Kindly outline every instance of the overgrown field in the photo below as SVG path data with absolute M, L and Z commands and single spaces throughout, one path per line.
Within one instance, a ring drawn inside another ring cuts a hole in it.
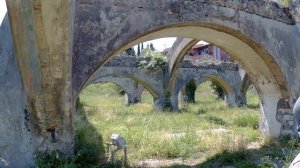
M 296 140 L 283 140 L 282 143 L 276 142 L 266 142 L 263 138 L 258 129 L 260 112 L 258 104 L 258 98 L 251 89 L 247 92 L 248 103 L 250 108 L 245 107 L 239 108 L 228 108 L 223 100 L 217 100 L 217 96 L 213 94 L 208 82 L 198 87 L 196 94 L 196 104 L 181 104 L 181 113 L 163 112 L 157 112 L 153 110 L 152 105 L 153 102 L 152 97 L 148 92 L 143 93 L 142 103 L 130 106 L 124 106 L 124 97 L 119 94 L 119 88 L 115 85 L 109 83 L 92 85 L 85 89 L 80 96 L 81 107 L 78 109 L 76 120 L 76 132 L 92 143 L 98 140 L 104 145 L 109 142 L 112 133 L 117 133 L 121 135 L 126 139 L 128 146 L 129 162 L 131 166 L 170 166 L 174 164 L 180 167 L 184 165 L 196 165 L 196 167 L 220 167 L 224 165 L 232 165 L 238 167 L 272 167 L 272 164 L 276 164 L 280 167 L 288 165 L 296 154 L 295 151 L 299 144 Z
M 260 112 L 258 102 L 260 101 L 251 88 L 247 93 L 248 107 L 234 108 L 228 108 L 223 100 L 218 100 L 216 95 L 213 94 L 208 82 L 199 86 L 196 92 L 196 104 L 180 104 L 181 112 L 177 113 L 171 112 L 155 112 L 152 107 L 153 102 L 152 97 L 148 92 L 143 92 L 142 103 L 130 106 L 124 105 L 124 96 L 120 95 L 120 88 L 113 84 L 108 83 L 91 85 L 84 90 L 80 96 L 75 117 L 76 138 L 75 153 L 74 157 L 68 158 L 56 152 L 37 155 L 37 165 L 40 167 L 75 167 L 122 167 L 121 159 L 122 155 L 118 154 L 118 160 L 117 165 L 106 164 L 105 147 L 110 140 L 112 133 L 117 133 L 123 136 L 126 140 L 128 149 L 129 161 L 129 167 L 201 167 L 216 168 L 228 166 L 247 168 L 287 167 L 299 151 L 300 144 L 297 140 L 289 139 L 285 139 L 278 141 L 272 141 L 264 139 L 259 131 L 259 116 Z

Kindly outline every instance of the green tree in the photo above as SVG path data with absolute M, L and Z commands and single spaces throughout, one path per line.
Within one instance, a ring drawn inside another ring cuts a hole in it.
M 291 4 L 293 0 L 280 0 L 280 4 L 286 7 L 287 7 Z
M 224 99 L 224 95 L 225 97 L 223 89 L 215 82 L 211 82 L 211 84 L 210 85 L 214 92 L 214 94 L 216 94 L 217 95 L 219 99 Z
M 148 61 L 144 60 L 140 62 L 138 66 L 139 68 L 143 68 L 153 70 L 157 70 L 162 68 L 163 69 L 167 67 L 168 65 L 168 61 L 164 54 L 160 52 L 156 51 L 152 51 L 150 48 L 146 48 L 145 51 L 145 57 L 151 58 L 150 59 L 150 61 Z
M 131 47 L 126 50 L 125 51 L 128 56 L 135 56 L 135 50 Z
M 141 52 L 140 48 L 140 44 L 138 44 L 137 55 L 138 56 L 140 56 Z
M 190 103 L 195 103 L 195 92 L 197 88 L 196 83 L 194 79 L 190 80 L 187 84 L 186 83 L 185 90 L 187 94 L 187 102 Z
M 155 50 L 153 43 L 150 43 L 150 48 L 152 51 L 156 51 Z

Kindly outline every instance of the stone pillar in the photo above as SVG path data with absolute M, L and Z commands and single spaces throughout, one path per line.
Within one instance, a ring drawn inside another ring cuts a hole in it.
M 281 131 L 280 136 L 283 137 L 287 136 L 292 137 L 295 135 L 295 126 L 293 110 L 293 100 L 285 99 L 280 99 L 278 102 L 277 107 L 277 111 L 276 118 L 281 124 Z
M 34 144 L 34 136 L 32 128 L 33 124 L 32 120 L 29 117 L 29 112 L 27 109 L 28 104 L 27 103 L 26 94 L 22 82 L 19 69 L 17 65 L 16 56 L 9 24 L 8 17 L 6 16 L 3 21 L 0 28 L 0 98 L 0 168 L 5 167 L 22 168 L 27 166 L 30 167 L 34 167 L 34 151 L 35 153 Z
M 300 137 L 300 97 L 299 97 L 294 106 L 293 112 L 295 119 L 295 135 L 298 137 Z
M 186 104 L 188 100 L 187 99 L 187 95 L 185 89 L 183 89 L 179 92 L 179 96 L 180 100 L 181 101 Z
M 154 98 L 154 107 L 157 111 L 161 111 L 168 110 L 168 109 L 172 110 L 172 108 L 171 99 L 163 96 L 161 97 Z
M 242 107 L 243 106 L 247 106 L 247 98 L 245 94 L 241 93 L 240 93 L 237 98 L 237 103 L 236 101 L 237 105 L 237 106 Z
M 143 86 L 134 81 L 133 82 L 132 86 L 133 85 L 132 89 L 128 89 L 126 94 L 125 95 L 125 104 L 127 105 L 139 103 L 141 102 L 142 91 L 143 93 L 144 88 Z
M 54 150 L 58 149 L 63 152 L 69 154 L 73 153 L 74 142 L 73 113 L 75 103 L 72 101 L 72 53 L 73 31 L 75 11 L 75 0 L 53 1 L 47 1 L 39 0 L 31 1 L 7 0 L 8 13 L 12 31 L 17 60 L 21 76 L 22 82 L 26 95 L 28 106 L 23 110 L 28 112 L 29 119 L 33 123 L 34 127 L 31 131 L 37 136 L 32 139 L 35 152 L 36 151 Z
M 226 103 L 227 103 L 228 107 L 236 107 L 237 106 L 236 99 L 236 95 L 233 93 L 229 93 L 231 94 L 225 94 L 224 98 Z
M 125 105 L 129 105 L 128 106 L 132 104 L 136 104 L 140 102 L 141 102 L 141 95 L 131 94 L 127 94 L 126 92 L 125 97 Z
M 178 98 L 178 94 L 172 94 L 171 98 L 172 110 L 172 111 L 177 112 L 179 112 Z
M 261 104 L 262 109 L 261 110 L 261 115 L 260 128 L 263 134 L 268 137 L 272 138 L 287 137 L 285 136 L 291 137 L 295 135 L 295 125 L 293 111 L 292 106 L 293 108 L 293 101 L 288 99 L 279 99 L 275 97 L 269 97 L 267 98 L 263 98 L 263 104 Z

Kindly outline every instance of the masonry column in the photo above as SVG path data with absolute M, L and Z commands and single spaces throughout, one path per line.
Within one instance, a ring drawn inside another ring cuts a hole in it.
M 295 120 L 295 128 L 296 126 L 295 130 L 295 134 L 298 138 L 300 135 L 300 99 L 299 97 L 294 106 L 294 107 L 293 111 Z
M 125 105 L 129 105 L 134 104 L 141 102 L 141 97 L 137 97 L 137 95 L 131 94 L 127 94 L 126 92 L 125 97 Z
M 171 99 L 169 97 L 165 96 L 159 96 L 161 97 L 154 98 L 154 107 L 157 111 L 172 110 L 172 108 Z
M 237 106 L 236 99 L 236 95 L 233 93 L 229 93 L 231 94 L 225 94 L 224 98 L 226 103 L 227 103 L 228 107 L 236 107 Z
M 172 110 L 172 111 L 177 112 L 179 112 L 178 95 L 179 94 L 172 94 L 171 98 Z
M 21 74 L 22 82 L 26 93 L 28 104 L 28 108 L 30 119 L 34 126 L 33 131 L 36 136 L 33 140 L 34 145 L 36 149 L 41 151 L 58 149 L 66 153 L 72 154 L 74 142 L 73 117 L 72 85 L 71 81 L 72 59 L 73 24 L 75 12 L 75 0 L 65 0 L 61 1 L 55 0 L 48 1 L 40 0 L 7 0 L 8 13 L 12 31 L 16 53 L 17 60 Z

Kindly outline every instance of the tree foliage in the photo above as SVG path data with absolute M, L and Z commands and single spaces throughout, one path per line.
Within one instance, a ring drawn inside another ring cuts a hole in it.
M 287 7 L 294 1 L 292 0 L 280 0 L 280 4 L 286 7 Z
M 136 54 L 135 55 L 135 50 L 131 47 L 125 50 L 125 51 L 128 56 L 135 56 Z
M 217 98 L 224 99 L 224 95 L 225 97 L 223 89 L 215 82 L 212 81 L 210 85 L 214 92 L 214 94 L 215 94 L 219 97 Z
M 138 67 L 141 68 L 153 70 L 163 69 L 167 67 L 168 65 L 168 61 L 164 54 L 160 52 L 151 50 L 152 49 L 148 48 L 146 49 L 145 50 L 145 54 L 146 58 L 150 58 L 150 61 L 144 60 L 139 63 Z
M 190 80 L 187 84 L 186 83 L 185 90 L 187 94 L 187 102 L 190 103 L 195 103 L 195 92 L 197 88 L 196 83 L 194 79 Z
M 156 49 L 154 47 L 153 43 L 150 43 L 150 46 L 149 46 L 152 51 L 156 51 Z

